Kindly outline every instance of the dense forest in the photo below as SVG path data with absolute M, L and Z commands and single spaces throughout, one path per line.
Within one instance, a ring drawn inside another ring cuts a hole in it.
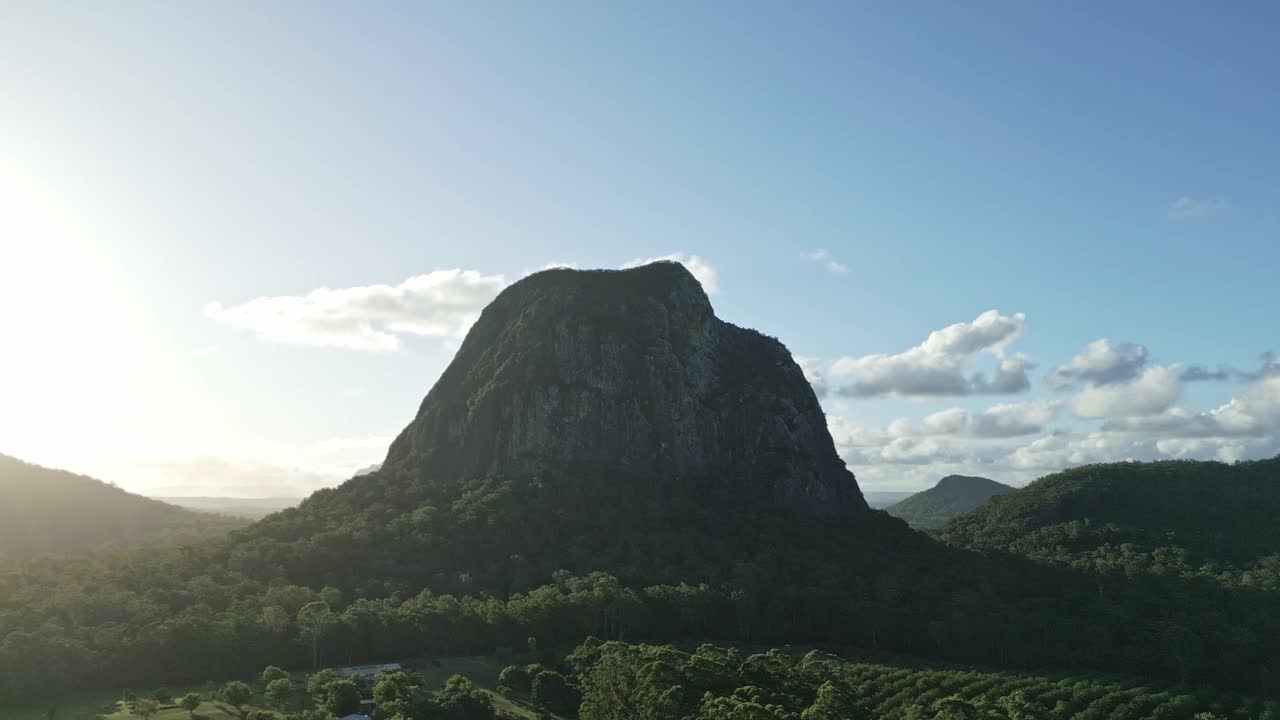
M 855 518 L 818 518 L 676 497 L 651 510 L 625 493 L 625 483 L 560 484 L 492 479 L 459 485 L 418 484 L 383 471 L 329 491 L 218 542 L 92 559 L 45 559 L 0 574 L 0 667 L 0 701 L 51 694 L 66 687 L 166 684 L 239 675 L 270 664 L 301 668 L 315 662 L 372 661 L 426 653 L 485 653 L 536 638 L 548 647 L 571 645 L 590 633 L 608 639 L 675 641 L 694 639 L 782 644 L 808 641 L 1011 668 L 1120 672 L 1167 681 L 1267 694 L 1280 685 L 1280 671 L 1270 639 L 1280 635 L 1280 565 L 1263 561 L 1245 565 L 1152 565 L 1162 549 L 1118 551 L 1119 565 L 1104 573 L 1089 563 L 1028 558 L 991 545 L 964 546 L 963 527 L 984 538 L 975 516 L 957 518 L 942 531 L 955 545 L 941 543 L 880 512 L 863 512 Z M 1167 474 L 1173 484 L 1162 494 L 1164 511 L 1213 520 L 1240 502 L 1231 492 L 1176 492 L 1178 484 L 1222 489 L 1238 482 L 1255 487 L 1252 513 L 1273 506 L 1277 460 L 1228 466 L 1216 463 L 1099 466 L 1069 473 L 1088 486 L 1114 474 Z M 1037 496 L 1037 485 L 993 501 L 993 510 Z M 1226 557 L 1262 541 L 1244 537 L 1221 548 Z M 1130 532 L 1139 533 L 1150 516 L 1137 514 Z M 1005 522 L 991 525 L 1016 538 Z M 1062 476 L 1039 481 L 1052 488 Z M 1187 540 L 1197 553 L 1211 549 Z
M 1013 487 L 981 477 L 951 475 L 941 479 L 934 487 L 913 495 L 885 508 L 886 512 L 905 521 L 913 527 L 928 528 L 940 526 L 952 517 L 968 512 L 978 507 L 992 497 L 1013 491 Z
M 973 512 L 953 519 L 938 534 L 951 544 L 979 550 L 997 550 L 1088 571 L 1104 577 L 1141 572 L 1157 575 L 1207 579 L 1225 585 L 1247 588 L 1268 587 L 1280 561 L 1280 457 L 1269 460 L 1233 464 L 1193 461 L 1106 464 L 1081 467 L 1046 476 L 1025 488 L 991 500 Z
M 245 521 L 221 515 L 194 512 L 130 493 L 93 478 L 31 464 L 0 454 L 0 557 L 0 561 L 26 559 L 45 554 L 78 554 L 109 548 L 124 548 L 154 545 L 177 545 L 225 535 L 228 531 L 246 525 Z

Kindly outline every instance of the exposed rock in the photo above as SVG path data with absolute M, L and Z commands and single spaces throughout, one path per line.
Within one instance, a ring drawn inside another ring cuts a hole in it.
M 817 399 L 797 364 L 779 341 L 719 320 L 698 281 L 679 263 L 662 262 L 623 271 L 546 270 L 522 279 L 503 291 L 481 314 L 453 360 L 424 400 L 416 417 L 391 446 L 384 467 L 407 470 L 430 482 L 459 482 L 482 476 L 555 476 L 568 473 L 589 473 L 605 482 L 615 478 L 754 502 L 772 503 L 824 514 L 867 508 L 857 484 L 836 453 Z

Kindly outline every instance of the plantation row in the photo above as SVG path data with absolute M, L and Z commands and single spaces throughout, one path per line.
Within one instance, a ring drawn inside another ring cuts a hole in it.
M 736 650 L 704 645 L 691 655 L 668 646 L 631 645 L 588 641 L 570 656 L 583 697 L 581 715 L 584 720 L 604 720 L 627 708 L 636 708 L 640 717 L 680 717 L 708 720 L 747 718 L 754 720 L 1160 720 L 1268 720 L 1273 716 L 1261 703 L 1205 689 L 1155 685 L 1142 680 L 1113 676 L 1051 676 L 907 666 L 845 660 L 815 651 L 801 657 L 774 650 L 744 657 Z

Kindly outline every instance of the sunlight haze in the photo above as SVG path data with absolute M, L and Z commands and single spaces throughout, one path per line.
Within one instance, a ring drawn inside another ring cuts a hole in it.
M 820 394 L 837 447 L 865 490 L 921 490 L 947 474 L 978 474 L 1017 486 L 1050 471 L 1093 461 L 1166 458 L 1255 459 L 1280 453 L 1280 369 L 1275 316 L 1280 237 L 1274 8 L 1249 3 L 1232 12 L 1192 3 L 1052 7 L 1005 3 L 1000 24 L 950 4 L 916 15 L 900 4 L 570 4 L 558 11 L 532 4 L 283 4 L 15 3 L 0 11 L 0 322 L 7 338 L 0 378 L 0 451 L 156 495 L 301 496 L 381 461 L 484 307 L 505 285 L 546 266 L 622 268 L 654 257 L 680 260 L 701 280 L 720 316 L 782 339 Z

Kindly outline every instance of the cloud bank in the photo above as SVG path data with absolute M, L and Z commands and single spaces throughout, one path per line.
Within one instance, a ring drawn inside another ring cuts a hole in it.
M 503 275 L 485 275 L 473 270 L 451 269 L 413 276 L 396 285 L 383 284 L 335 289 L 324 287 L 313 290 L 304 295 L 259 297 L 241 304 L 225 307 L 217 302 L 208 303 L 203 310 L 207 317 L 223 325 L 249 331 L 270 342 L 375 351 L 394 351 L 400 349 L 402 335 L 450 338 L 464 335 L 481 311 L 506 285 Z
M 852 397 L 872 397 L 890 395 L 913 397 L 930 397 L 981 394 L 1010 394 L 1024 391 L 1031 386 L 1027 372 L 1037 366 L 1028 355 L 1004 356 L 1006 347 L 1022 333 L 1026 317 L 1020 313 L 1008 317 L 990 309 L 971 322 L 961 322 L 933 332 L 920 344 L 900 353 L 841 357 L 831 367 L 832 376 L 852 379 L 852 384 L 841 388 L 840 394 Z M 981 372 L 969 372 L 968 367 L 975 357 L 984 353 L 998 357 L 999 361 L 990 380 Z
M 413 276 L 396 285 L 380 284 L 333 289 L 324 286 L 301 295 L 263 296 L 230 306 L 214 301 L 204 305 L 204 316 L 227 327 L 248 331 L 267 342 L 379 352 L 399 351 L 405 335 L 456 340 L 464 336 L 486 305 L 509 284 L 503 274 L 484 274 L 475 270 L 449 269 Z M 684 264 L 710 295 L 719 292 L 718 275 L 714 265 L 698 255 L 677 253 L 660 257 L 630 260 L 621 266 L 622 270 L 666 259 Z M 554 262 L 543 267 L 578 267 L 573 262 Z

